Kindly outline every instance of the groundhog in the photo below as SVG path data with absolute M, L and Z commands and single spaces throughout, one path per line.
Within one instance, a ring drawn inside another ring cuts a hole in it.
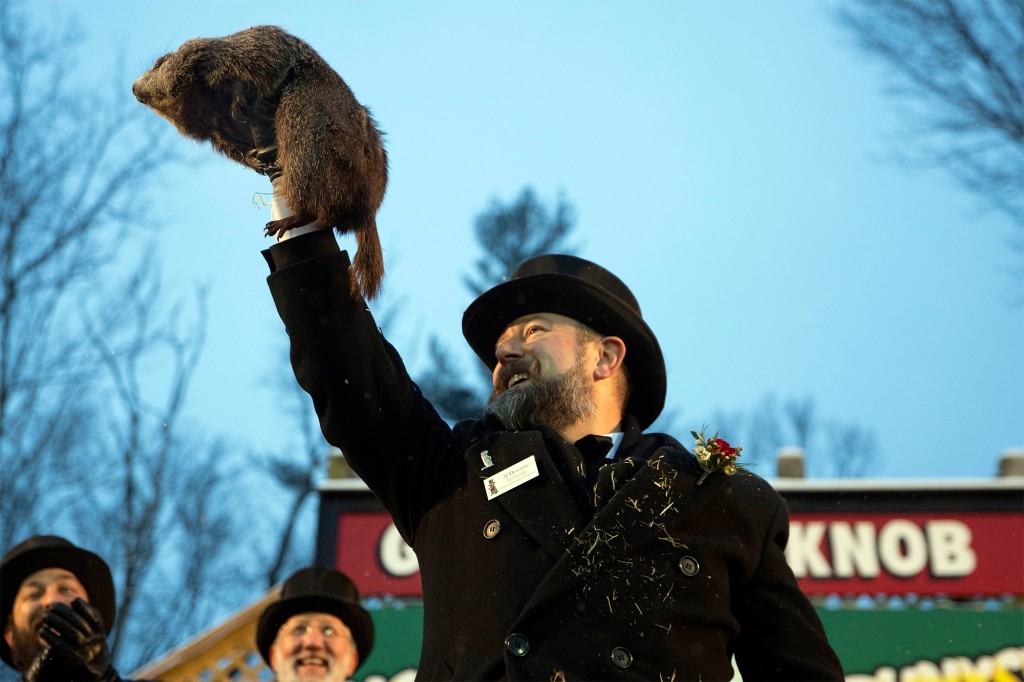
M 197 38 L 185 42 L 174 52 L 162 56 L 132 86 L 138 100 L 172 122 L 183 135 L 207 142 L 230 158 L 272 178 L 276 195 L 282 196 L 295 214 L 266 224 L 269 236 L 311 222 L 356 234 L 357 252 L 353 261 L 353 291 L 371 299 L 378 293 L 385 273 L 375 217 L 386 191 L 387 158 L 380 131 L 368 110 L 357 101 L 347 84 L 307 43 L 275 26 L 256 26 L 221 38 Z

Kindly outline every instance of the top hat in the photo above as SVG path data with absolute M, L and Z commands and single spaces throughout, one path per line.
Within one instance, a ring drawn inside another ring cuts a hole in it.
M 354 583 L 344 574 L 331 568 L 309 567 L 295 572 L 283 583 L 280 599 L 270 604 L 260 616 L 257 628 L 257 646 L 265 662 L 270 665 L 270 649 L 282 625 L 291 617 L 301 613 L 326 613 L 336 616 L 349 628 L 356 645 L 360 664 L 365 661 L 373 646 L 374 630 L 370 614 L 360 606 L 358 593 Z
M 666 391 L 666 371 L 661 349 L 653 332 L 644 321 L 637 300 L 625 284 L 613 274 L 595 263 L 570 255 L 543 255 L 523 261 L 512 274 L 510 280 L 497 285 L 482 294 L 470 304 L 463 316 L 463 334 L 480 359 L 492 370 L 497 363 L 495 344 L 500 335 L 509 324 L 523 315 L 548 312 L 563 315 L 579 321 L 600 334 L 621 337 L 626 345 L 625 365 L 630 376 L 630 393 L 625 410 L 636 418 L 641 429 L 649 427 L 663 409 Z
M 89 604 L 98 610 L 102 618 L 105 631 L 109 634 L 116 619 L 116 605 L 115 588 L 109 567 L 97 554 L 78 547 L 60 536 L 41 535 L 28 538 L 7 552 L 0 563 L 0 631 L 7 627 L 16 596 L 24 580 L 37 571 L 49 568 L 61 568 L 72 572 L 87 591 Z M 7 665 L 12 665 L 10 649 L 5 639 L 0 639 L 0 657 Z

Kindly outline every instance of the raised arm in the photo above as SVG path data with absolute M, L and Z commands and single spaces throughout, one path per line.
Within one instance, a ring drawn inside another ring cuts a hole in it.
M 391 512 L 400 531 L 410 541 L 420 517 L 440 492 L 433 483 L 452 461 L 451 431 L 414 384 L 396 350 L 384 339 L 363 299 L 351 295 L 349 260 L 329 230 L 321 230 L 281 242 L 264 253 L 273 270 L 267 281 L 291 343 L 290 358 L 299 385 L 311 395 L 325 438 L 342 450 L 348 462 Z

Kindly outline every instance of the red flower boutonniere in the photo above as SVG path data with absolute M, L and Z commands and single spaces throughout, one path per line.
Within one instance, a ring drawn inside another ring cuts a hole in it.
M 733 475 L 743 465 L 738 465 L 735 460 L 739 457 L 743 448 L 730 445 L 727 441 L 719 437 L 717 432 L 710 438 L 706 438 L 703 432 L 690 431 L 695 440 L 694 453 L 704 472 L 698 480 L 696 485 L 700 485 L 709 474 L 719 471 L 726 475 Z

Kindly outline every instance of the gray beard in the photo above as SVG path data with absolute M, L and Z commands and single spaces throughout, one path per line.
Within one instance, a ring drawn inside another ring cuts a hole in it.
M 506 429 L 514 431 L 534 429 L 542 425 L 559 432 L 585 419 L 592 417 L 596 412 L 596 407 L 582 362 L 582 358 L 578 358 L 576 365 L 560 375 L 548 378 L 540 377 L 530 371 L 530 379 L 512 389 L 506 389 L 492 393 L 484 410 L 484 414 L 496 417 Z

